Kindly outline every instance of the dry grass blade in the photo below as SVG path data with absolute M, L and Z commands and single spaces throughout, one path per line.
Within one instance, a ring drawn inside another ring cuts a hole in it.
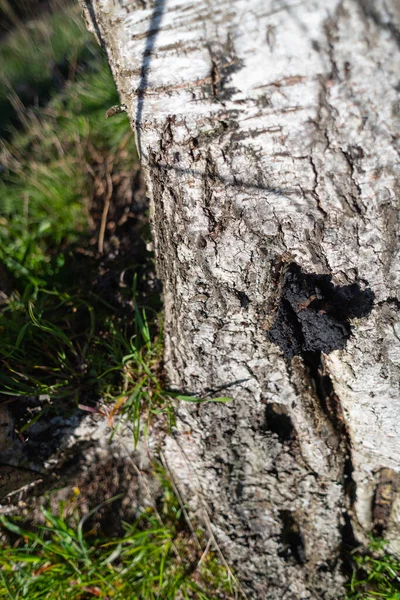
M 104 246 L 104 239 L 107 222 L 108 215 L 113 191 L 113 186 L 111 174 L 112 168 L 112 162 L 107 165 L 106 179 L 107 181 L 107 194 L 104 201 L 104 206 L 101 219 L 99 235 L 98 242 L 98 250 L 100 254 L 103 254 Z

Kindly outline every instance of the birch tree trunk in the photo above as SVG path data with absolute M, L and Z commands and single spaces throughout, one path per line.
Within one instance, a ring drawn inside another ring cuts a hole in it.
M 400 467 L 400 321 L 398 241 L 400 98 L 400 5 L 398 0 L 103 0 L 86 0 L 87 21 L 106 50 L 123 102 L 127 105 L 147 179 L 158 271 L 164 288 L 166 364 L 171 386 L 202 397 L 229 396 L 232 402 L 179 406 L 177 434 L 165 440 L 163 454 L 186 500 L 207 514 L 212 531 L 251 598 L 274 600 L 336 599 L 344 595 L 343 557 L 356 540 L 365 542 L 370 530 L 391 540 L 391 549 L 400 552 L 400 500 L 396 489 Z

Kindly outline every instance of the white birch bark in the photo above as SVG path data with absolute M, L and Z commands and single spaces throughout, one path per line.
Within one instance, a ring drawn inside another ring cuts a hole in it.
M 343 597 L 341 558 L 353 535 L 362 542 L 378 520 L 399 552 L 400 502 L 395 488 L 400 467 L 400 323 L 398 241 L 400 98 L 400 5 L 397 0 L 163 0 L 86 0 L 88 23 L 106 49 L 122 100 L 128 107 L 147 179 L 157 263 L 164 288 L 167 369 L 172 386 L 201 396 L 230 395 L 231 404 L 181 405 L 176 436 L 166 439 L 164 455 L 186 498 L 206 510 L 215 535 L 251 598 L 289 600 Z M 304 272 L 332 275 L 334 284 L 368 286 L 375 296 L 371 314 L 351 320 L 352 336 L 344 348 L 323 355 L 314 366 L 299 356 L 287 358 L 266 337 L 280 289 L 273 268 L 288 251 Z

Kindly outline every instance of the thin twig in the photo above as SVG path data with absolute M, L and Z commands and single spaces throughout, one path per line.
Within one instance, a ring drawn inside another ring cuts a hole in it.
M 196 568 L 197 570 L 201 565 L 202 563 L 205 559 L 208 553 L 213 540 L 212 540 L 211 536 L 208 541 L 205 549 L 200 559 L 199 560 L 197 565 Z
M 110 175 L 109 170 L 106 175 L 107 183 L 107 195 L 105 199 L 103 211 L 101 221 L 99 234 L 98 245 L 98 250 L 101 255 L 103 253 L 105 232 L 107 220 L 113 189 L 112 179 Z
M 177 497 L 181 507 L 182 511 L 187 522 L 191 532 L 196 542 L 199 549 L 202 550 L 202 548 L 195 530 L 191 522 L 191 520 L 187 512 L 181 495 L 179 489 L 176 484 L 174 477 L 164 456 L 162 450 L 160 450 L 160 455 L 161 461 L 164 467 L 168 472 L 174 491 Z

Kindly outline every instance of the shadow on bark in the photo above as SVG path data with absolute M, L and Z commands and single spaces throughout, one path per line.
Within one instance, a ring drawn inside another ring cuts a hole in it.
M 145 91 L 148 85 L 148 77 L 156 40 L 158 35 L 165 10 L 165 0 L 157 0 L 155 1 L 145 45 L 145 49 L 142 56 L 141 75 L 138 93 L 138 98 L 135 123 L 137 138 L 137 143 L 139 155 L 141 156 L 142 152 L 140 132 L 140 126 L 142 118 L 144 97 Z

